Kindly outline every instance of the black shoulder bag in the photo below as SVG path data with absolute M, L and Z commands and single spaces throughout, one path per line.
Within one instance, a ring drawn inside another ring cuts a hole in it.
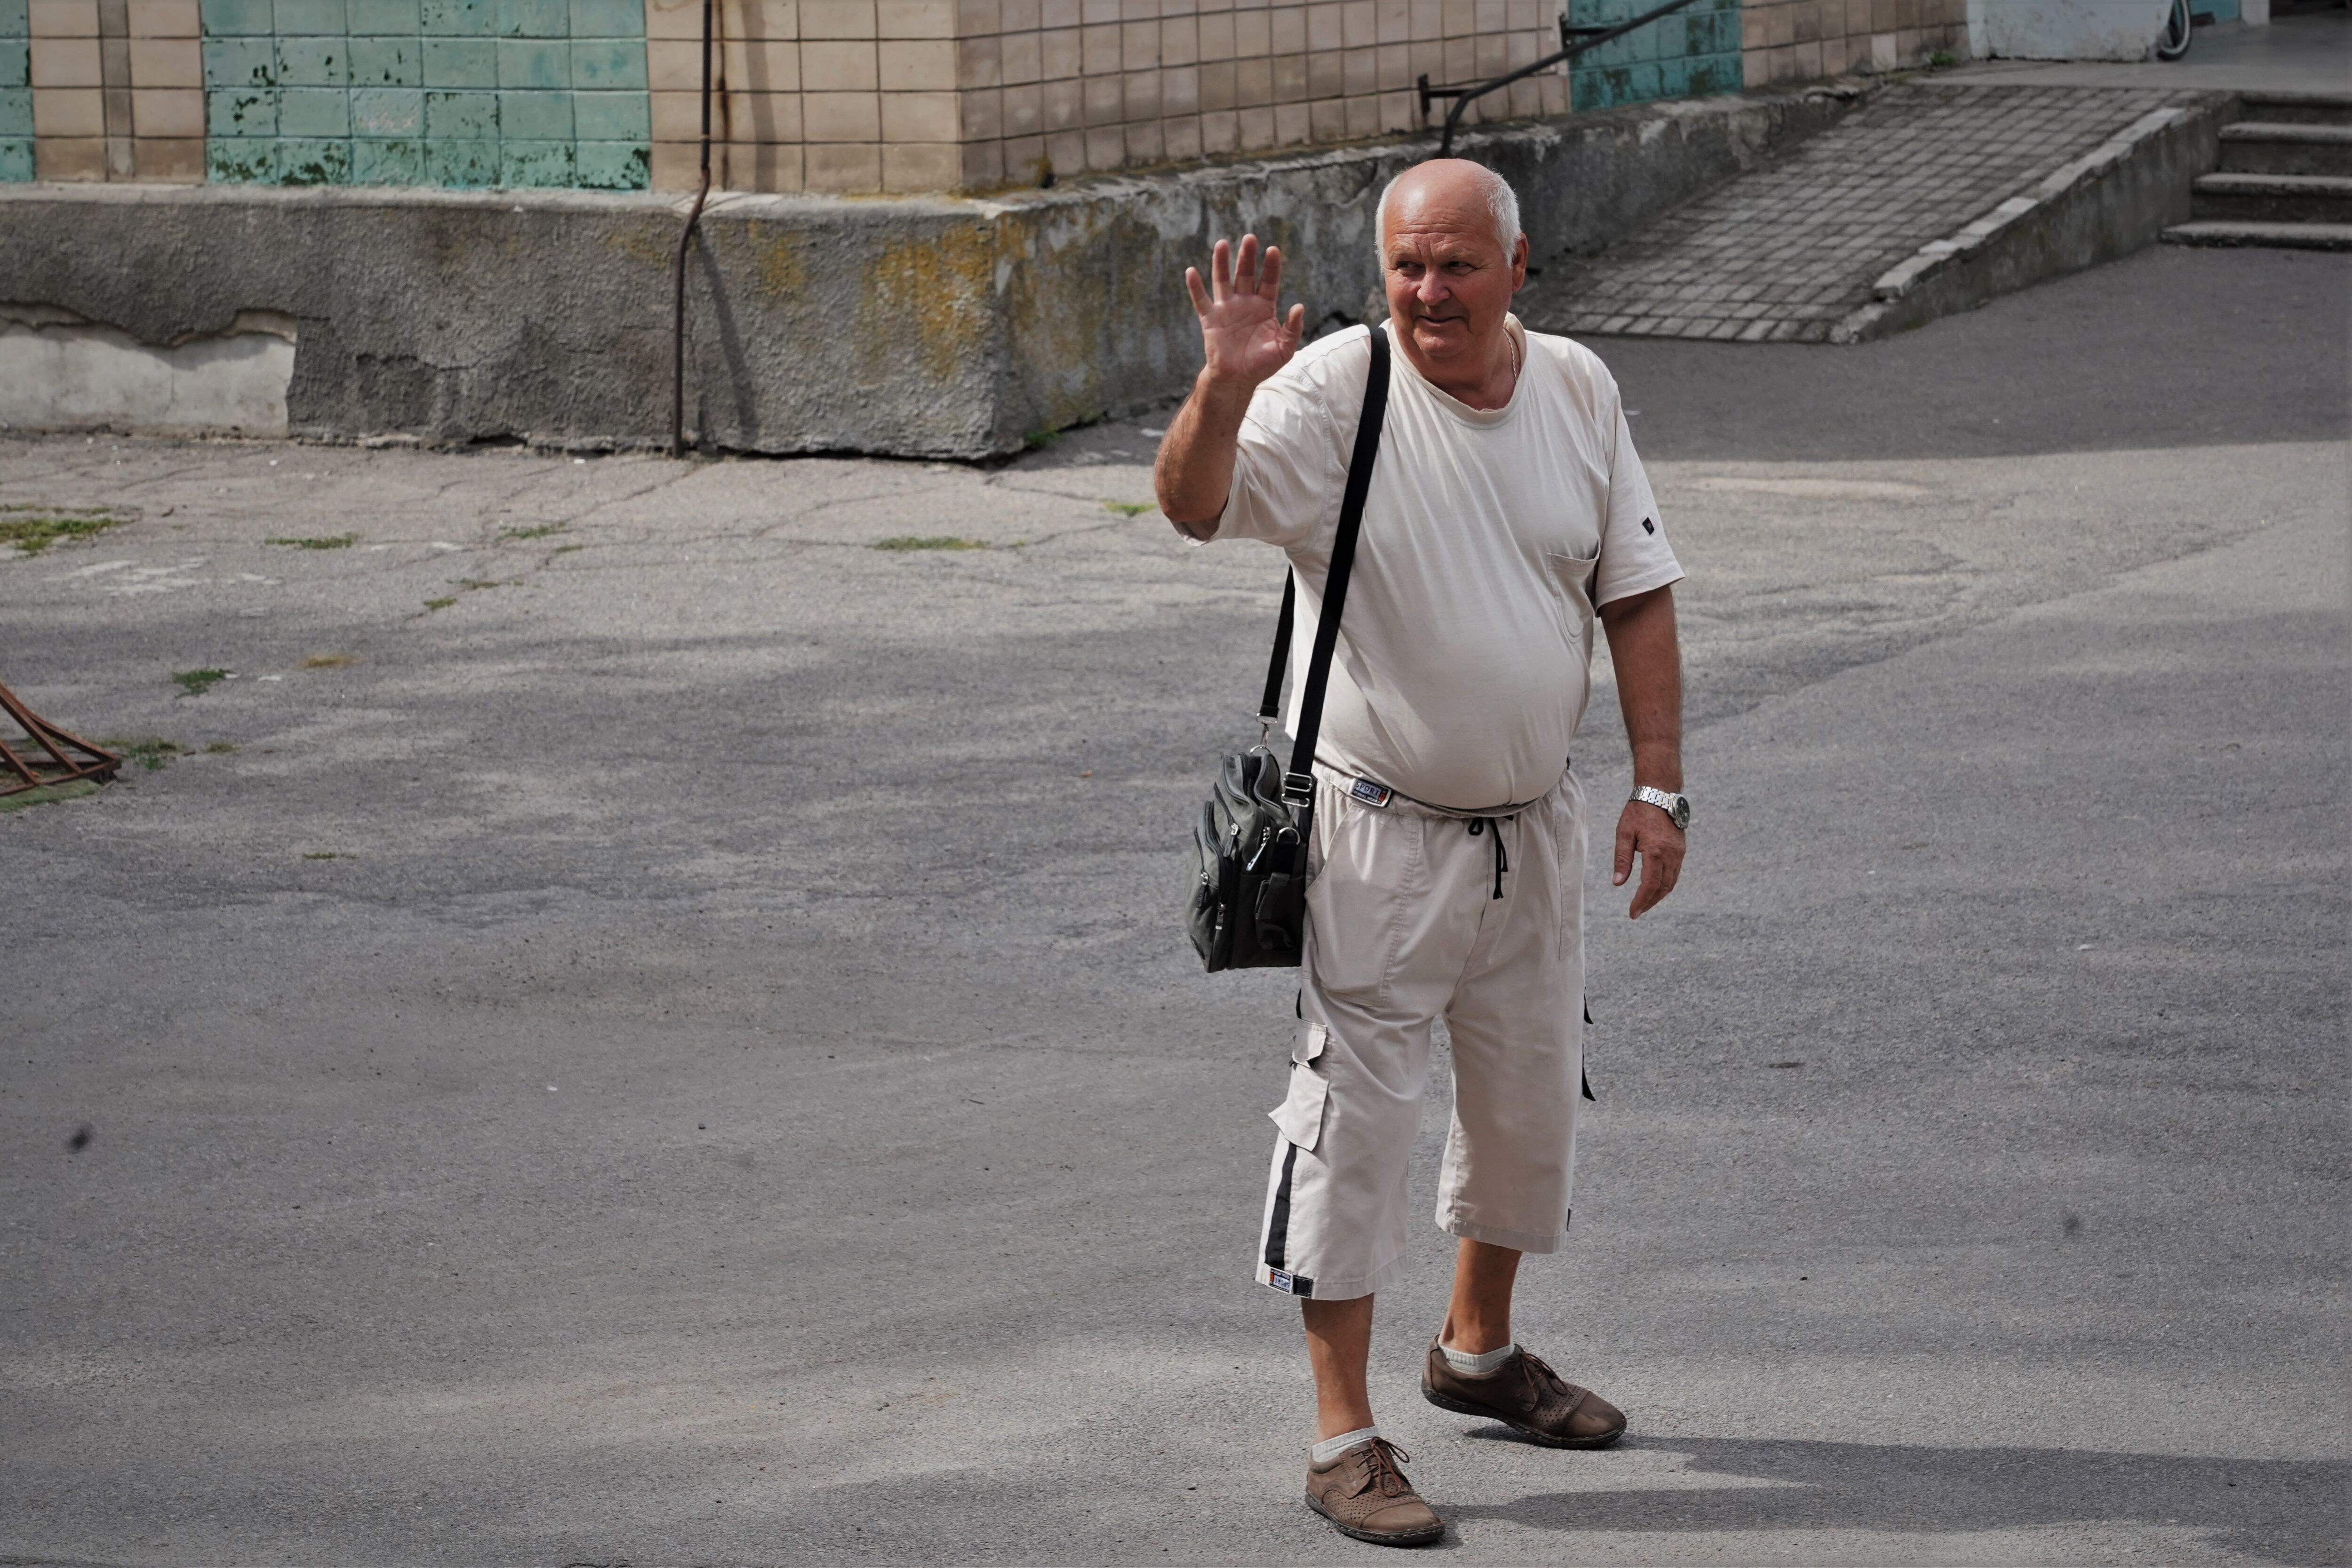
M 1286 580 L 1262 704 L 1262 742 L 1245 752 L 1227 754 L 1196 825 L 1197 876 L 1188 913 L 1189 933 L 1209 973 L 1232 968 L 1298 966 L 1303 949 L 1308 849 L 1312 840 L 1315 783 L 1312 772 L 1327 685 L 1370 483 L 1380 445 L 1390 382 L 1390 344 L 1383 327 L 1370 331 L 1370 367 L 1325 587 L 1321 614 L 1301 700 L 1288 771 L 1279 770 L 1264 737 L 1276 719 L 1295 618 L 1296 574 Z

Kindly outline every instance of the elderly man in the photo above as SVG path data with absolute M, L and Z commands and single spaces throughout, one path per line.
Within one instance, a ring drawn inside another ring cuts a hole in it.
M 1568 758 L 1589 694 L 1594 614 L 1607 631 L 1632 750 L 1634 790 L 1616 826 L 1613 882 L 1642 868 L 1630 911 L 1636 918 L 1672 890 L 1684 856 L 1679 662 L 1671 586 L 1679 578 L 1612 377 L 1592 354 L 1567 339 L 1527 332 L 1507 308 L 1525 278 L 1528 248 L 1508 184 L 1476 163 L 1448 159 L 1417 164 L 1382 194 L 1378 240 L 1396 364 L 1328 687 L 1320 743 L 1298 1037 L 1259 1239 L 1258 1279 L 1300 1298 L 1318 1409 L 1306 1500 L 1349 1536 L 1394 1545 L 1435 1541 L 1444 1529 L 1378 1431 L 1366 1384 L 1374 1294 L 1406 1274 L 1406 1173 L 1437 1019 L 1447 1023 L 1454 1100 L 1435 1217 L 1458 1241 L 1449 1310 L 1425 1359 L 1423 1394 L 1443 1409 L 1498 1421 L 1545 1446 L 1595 1448 L 1621 1435 L 1624 1415 L 1513 1342 L 1509 1307 L 1521 1255 L 1557 1251 L 1567 1233 L 1581 1049 L 1584 790 Z M 1279 308 L 1280 254 L 1245 235 L 1237 251 L 1217 242 L 1209 283 L 1187 270 L 1206 361 L 1158 457 L 1160 510 L 1192 540 L 1256 538 L 1288 553 L 1304 625 L 1293 643 L 1293 721 L 1373 355 L 1368 331 L 1349 329 L 1301 349 L 1304 307 Z

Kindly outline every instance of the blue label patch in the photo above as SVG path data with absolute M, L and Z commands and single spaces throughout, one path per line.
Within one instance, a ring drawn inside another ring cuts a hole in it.
M 1266 1284 L 1276 1290 L 1302 1298 L 1312 1298 L 1314 1294 L 1314 1280 L 1308 1277 L 1296 1275 L 1288 1271 L 1277 1268 L 1269 1268 Z
M 1364 778 L 1356 778 L 1350 785 L 1349 794 L 1354 798 L 1378 807 L 1385 807 L 1392 797 L 1392 790 Z

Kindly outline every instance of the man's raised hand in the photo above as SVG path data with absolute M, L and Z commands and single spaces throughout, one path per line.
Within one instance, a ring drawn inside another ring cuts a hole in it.
M 1278 247 L 1265 247 L 1262 260 L 1255 235 L 1244 235 L 1237 254 L 1228 240 L 1219 239 L 1213 247 L 1211 283 L 1205 287 L 1197 268 L 1187 268 L 1185 282 L 1202 327 L 1207 378 L 1244 389 L 1253 388 L 1281 369 L 1292 356 L 1304 335 L 1304 304 L 1294 304 L 1286 316 L 1277 299 L 1283 261 Z

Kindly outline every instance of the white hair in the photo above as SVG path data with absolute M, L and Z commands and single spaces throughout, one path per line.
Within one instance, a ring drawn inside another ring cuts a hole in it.
M 1485 202 L 1495 226 L 1496 237 L 1507 262 L 1522 233 L 1518 199 L 1508 182 L 1490 169 L 1473 163 Z M 1391 179 L 1382 189 L 1376 210 L 1376 244 L 1379 264 L 1384 271 L 1387 264 L 1386 237 L 1387 208 L 1395 188 L 1412 169 L 1409 168 Z

